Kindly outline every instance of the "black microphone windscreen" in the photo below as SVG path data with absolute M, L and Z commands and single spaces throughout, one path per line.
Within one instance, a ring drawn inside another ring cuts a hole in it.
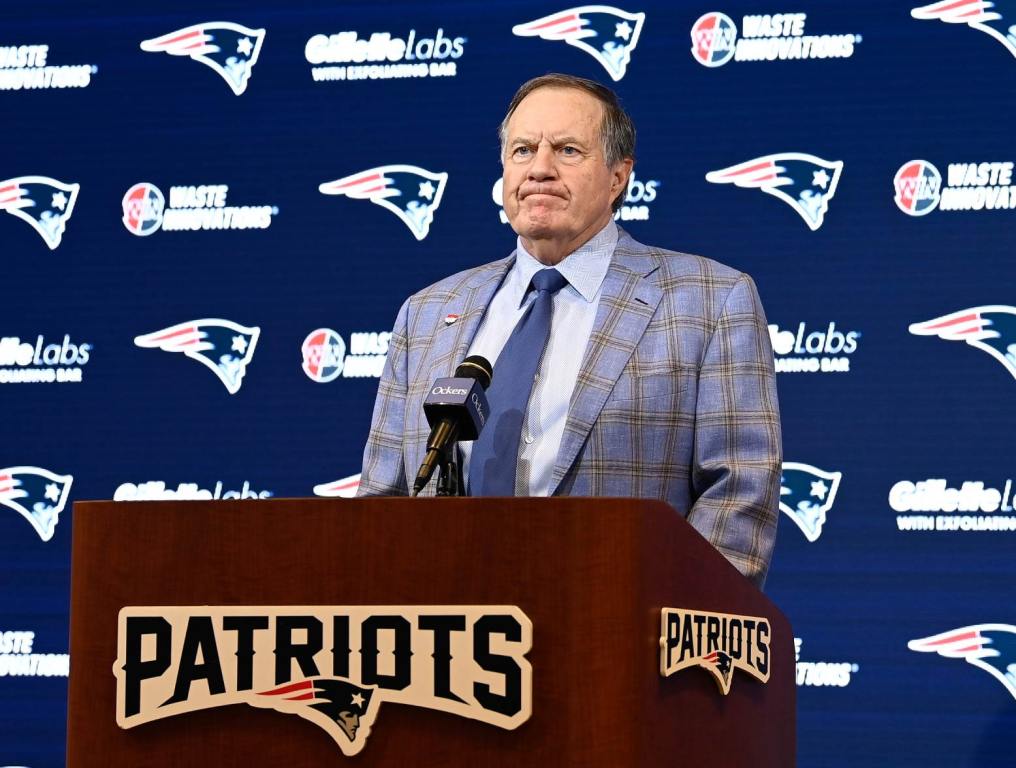
M 457 368 L 455 372 L 455 377 L 472 378 L 478 381 L 485 391 L 490 385 L 493 373 L 491 363 L 485 358 L 478 355 L 474 355 L 466 358 Z

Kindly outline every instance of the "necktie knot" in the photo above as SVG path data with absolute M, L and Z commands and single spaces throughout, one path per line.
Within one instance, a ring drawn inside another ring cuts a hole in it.
M 553 295 L 569 283 L 567 280 L 558 270 L 551 268 L 547 268 L 539 271 L 534 274 L 531 282 L 532 286 L 538 291 L 546 291 Z

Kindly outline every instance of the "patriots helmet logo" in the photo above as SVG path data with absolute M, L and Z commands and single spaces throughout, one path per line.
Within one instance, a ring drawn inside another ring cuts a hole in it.
M 798 213 L 812 231 L 819 229 L 823 223 L 829 202 L 835 193 L 843 166 L 843 161 L 827 161 L 810 154 L 791 152 L 763 156 L 732 166 L 707 173 L 706 180 L 713 183 L 732 183 L 739 187 L 757 188 L 784 201 Z
M 54 534 L 59 515 L 65 507 L 68 499 L 73 477 L 69 475 L 58 475 L 45 469 L 33 466 L 18 466 L 16 467 L 0 468 L 0 504 L 10 508 L 22 515 L 33 527 L 43 541 L 49 541 Z
M 945 340 L 962 341 L 990 355 L 1000 362 L 1016 378 L 1016 306 L 989 305 L 962 310 L 924 322 L 911 324 L 908 331 L 916 335 L 935 335 Z
M 1004 45 L 1011 54 L 1016 56 L 1016 2 L 1012 0 L 944 0 L 912 9 L 911 14 L 913 18 L 923 20 L 938 20 L 953 24 L 964 24 L 990 35 Z
M 921 652 L 935 652 L 947 658 L 959 658 L 989 673 L 1005 686 L 1010 695 L 1016 698 L 1016 626 L 1004 624 L 979 624 L 964 627 L 925 638 L 910 641 L 907 646 L 911 650 Z
M 365 199 L 385 208 L 398 216 L 418 240 L 423 240 L 427 235 L 435 213 L 440 204 L 448 178 L 448 173 L 434 173 L 413 165 L 388 165 L 373 168 L 320 185 L 318 190 L 323 194 L 347 196 L 356 199 Z
M 50 177 L 38 176 L 23 176 L 0 181 L 0 209 L 25 221 L 41 236 L 51 250 L 59 246 L 68 221 L 71 216 L 80 188 L 79 184 L 66 184 Z
M 833 506 L 842 476 L 841 472 L 827 472 L 808 464 L 793 462 L 783 462 L 782 469 L 779 507 L 801 530 L 809 542 L 814 542 L 820 537 L 827 513 Z
M 336 742 L 345 755 L 350 756 L 357 754 L 363 749 L 380 705 L 380 697 L 375 697 L 376 686 L 361 686 L 341 678 L 316 678 L 290 683 L 271 690 L 258 692 L 251 697 L 250 704 L 290 714 L 295 714 L 313 722 L 326 730 Z
M 213 371 L 231 395 L 239 391 L 248 365 L 251 361 L 260 332 L 259 327 L 246 327 L 227 320 L 217 319 L 201 319 L 175 325 L 155 332 L 135 337 L 134 342 L 137 346 L 145 348 L 156 348 L 171 352 L 182 352 L 188 357 L 201 363 Z
M 719 650 L 715 650 L 701 658 L 699 665 L 714 675 L 722 691 L 725 693 L 729 692 L 733 670 L 733 665 L 731 655 Z
M 360 482 L 361 476 L 358 472 L 357 474 L 345 477 L 335 481 L 316 485 L 313 490 L 315 495 L 325 497 L 338 497 L 351 498 L 356 496 Z
M 176 56 L 187 56 L 212 68 L 225 80 L 235 95 L 239 96 L 245 91 L 254 65 L 257 61 L 265 35 L 265 29 L 253 29 L 230 22 L 209 22 L 179 29 L 162 36 L 140 42 L 141 49 L 148 52 L 162 52 Z
M 572 8 L 525 23 L 513 26 L 513 35 L 525 37 L 535 36 L 546 40 L 563 41 L 588 53 L 600 63 L 615 82 L 623 78 L 640 35 L 645 19 L 645 13 L 630 13 L 609 6 L 593 5 Z

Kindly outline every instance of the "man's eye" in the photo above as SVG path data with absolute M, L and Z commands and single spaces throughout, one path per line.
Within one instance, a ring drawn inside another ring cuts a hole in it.
M 567 156 L 573 156 L 578 154 L 577 148 L 570 146 L 566 146 L 561 149 L 562 153 Z
M 520 146 L 516 147 L 513 154 L 518 157 L 526 156 L 530 153 L 530 149 L 528 147 Z

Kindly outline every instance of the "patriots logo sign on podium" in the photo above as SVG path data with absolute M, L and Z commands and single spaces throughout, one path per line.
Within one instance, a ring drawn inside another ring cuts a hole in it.
M 25 221 L 40 235 L 51 250 L 55 249 L 60 245 L 67 222 L 71 216 L 80 188 L 79 184 L 66 184 L 50 177 L 40 176 L 23 176 L 0 181 L 0 209 Z
M 427 235 L 435 213 L 440 204 L 448 178 L 448 173 L 433 173 L 417 166 L 396 164 L 372 168 L 320 185 L 319 192 L 330 195 L 342 195 L 355 199 L 365 199 L 394 213 L 410 230 L 417 240 L 423 240 Z
M 645 13 L 630 13 L 616 8 L 599 5 L 572 8 L 525 23 L 513 26 L 513 35 L 525 37 L 534 36 L 553 41 L 563 41 L 588 53 L 601 64 L 615 82 L 623 78 L 638 41 L 645 19 Z
M 73 477 L 69 475 L 58 475 L 48 470 L 33 466 L 0 467 L 0 503 L 22 515 L 33 527 L 43 541 L 49 541 L 54 534 L 59 515 L 65 507 L 68 499 Z
M 257 61 L 265 35 L 265 29 L 253 29 L 230 22 L 208 22 L 179 29 L 159 37 L 143 41 L 140 46 L 145 52 L 162 52 L 176 56 L 187 56 L 212 68 L 224 79 L 235 95 L 239 96 L 245 91 L 254 65 Z
M 916 19 L 925 20 L 938 20 L 952 24 L 964 24 L 974 29 L 984 32 L 1003 44 L 1012 55 L 1016 56 L 1016 0 L 944 0 L 912 9 L 911 16 Z
M 705 179 L 712 183 L 731 183 L 743 188 L 757 188 L 782 200 L 797 212 L 812 231 L 819 229 L 823 223 L 829 202 L 834 196 L 843 166 L 842 161 L 827 161 L 810 154 L 791 152 L 761 156 L 736 165 L 707 173 Z
M 808 464 L 793 462 L 783 462 L 782 469 L 779 508 L 800 528 L 809 542 L 814 542 L 820 537 L 827 513 L 832 508 L 842 477 L 841 472 L 827 472 Z
M 526 656 L 532 645 L 532 622 L 518 607 L 493 605 L 419 606 L 183 606 L 125 607 L 119 613 L 117 655 L 112 671 L 116 679 L 116 723 L 126 729 L 188 712 L 240 704 L 296 715 L 324 729 L 346 757 L 362 752 L 382 705 L 407 705 L 440 711 L 511 731 L 528 721 L 532 711 L 532 668 Z
M 921 652 L 935 652 L 947 658 L 959 658 L 987 672 L 997 679 L 1015 699 L 1016 697 L 1016 626 L 1004 624 L 979 624 L 959 628 L 936 635 L 911 641 L 907 644 L 910 650 Z
M 246 327 L 227 320 L 217 319 L 201 319 L 175 325 L 155 332 L 135 337 L 134 342 L 137 346 L 145 348 L 156 348 L 171 352 L 181 352 L 212 370 L 230 394 L 236 394 L 239 390 L 248 365 L 251 361 L 260 332 L 259 327 Z
M 1008 372 L 1016 379 L 1016 307 L 1000 305 L 992 305 L 969 308 L 909 326 L 909 332 L 916 335 L 934 335 L 946 340 L 964 341 L 969 345 L 989 354 L 1004 366 Z

